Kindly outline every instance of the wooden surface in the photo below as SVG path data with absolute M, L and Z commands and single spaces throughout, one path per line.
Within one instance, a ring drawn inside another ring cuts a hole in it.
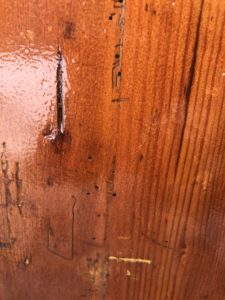
M 170 300 L 196 299 L 225 300 L 225 159 L 225 62 L 224 58 L 225 38 L 224 32 L 225 2 L 221 0 L 114 0 L 38 0 L 0 0 L 0 141 L 1 145 L 0 208 L 0 300 L 60 300 L 99 299 L 120 300 Z

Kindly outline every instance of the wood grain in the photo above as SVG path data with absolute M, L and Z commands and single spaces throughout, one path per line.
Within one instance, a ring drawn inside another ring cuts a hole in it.
M 225 79 L 224 32 L 225 2 L 220 0 L 132 0 L 83 0 L 38 0 L 0 0 L 0 75 L 0 141 L 1 145 L 0 206 L 0 300 L 53 299 L 77 300 L 82 299 L 176 300 L 191 299 L 225 300 L 225 261 L 224 257 L 225 231 L 224 177 L 225 173 L 224 155 L 225 151 Z

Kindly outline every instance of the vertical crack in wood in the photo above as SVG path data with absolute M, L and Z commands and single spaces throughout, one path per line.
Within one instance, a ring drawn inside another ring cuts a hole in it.
M 58 130 L 60 134 L 64 134 L 64 129 L 65 124 L 64 115 L 64 104 L 63 85 L 63 65 L 62 52 L 60 48 L 58 48 L 57 55 L 57 70 L 56 74 L 57 86 L 57 122 Z
M 199 14 L 196 32 L 194 45 L 193 50 L 193 55 L 189 73 L 189 78 L 186 90 L 185 100 L 184 117 L 183 124 L 181 132 L 181 136 L 179 145 L 178 150 L 178 154 L 175 166 L 175 176 L 176 176 L 180 160 L 182 147 L 183 143 L 185 130 L 187 122 L 187 119 L 189 107 L 190 98 L 194 80 L 197 57 L 197 56 L 199 44 L 199 40 L 200 30 L 202 18 L 202 13 L 204 4 L 204 0 L 202 0 Z

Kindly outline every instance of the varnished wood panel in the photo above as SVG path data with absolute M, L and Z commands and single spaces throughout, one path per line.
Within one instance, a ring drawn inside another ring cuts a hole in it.
M 0 300 L 52 299 L 167 300 L 200 299 L 225 300 L 225 210 L 224 187 L 225 165 L 224 161 L 225 139 L 225 92 L 224 30 L 225 2 L 220 0 L 132 0 L 82 0 L 38 0 L 0 0 L 0 141 L 1 145 L 0 206 Z

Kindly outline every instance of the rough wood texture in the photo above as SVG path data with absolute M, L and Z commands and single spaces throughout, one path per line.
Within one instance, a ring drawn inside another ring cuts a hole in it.
M 225 300 L 225 180 L 225 104 L 224 93 L 225 89 L 224 32 L 225 2 L 220 0 L 120 0 L 57 0 L 0 0 L 0 141 L 1 145 L 0 208 L 0 300 L 7 300 L 70 300 L 85 299 L 170 300 L 196 299 Z

